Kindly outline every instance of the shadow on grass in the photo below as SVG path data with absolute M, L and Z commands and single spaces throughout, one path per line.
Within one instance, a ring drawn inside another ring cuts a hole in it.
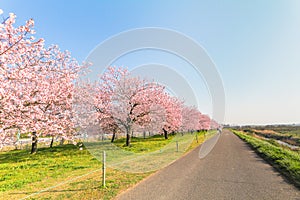
M 78 147 L 72 144 L 65 144 L 67 145 L 56 146 L 52 148 L 47 147 L 39 148 L 37 153 L 35 154 L 30 154 L 30 150 L 14 150 L 6 152 L 0 152 L 0 163 L 13 163 L 25 161 L 29 160 L 39 160 L 43 157 L 52 158 L 54 158 L 58 156 L 64 156 L 72 154 L 73 155 L 74 154 L 74 150 L 78 150 Z
M 98 187 L 91 187 L 76 189 L 68 189 L 56 190 L 58 189 L 54 190 L 39 191 L 25 192 L 12 192 L 8 194 L 13 195 L 17 195 L 21 194 L 30 195 L 35 194 L 50 193 L 54 193 L 71 192 L 88 191 L 88 190 L 99 189 L 99 190 L 103 188 L 100 186 L 96 186 Z

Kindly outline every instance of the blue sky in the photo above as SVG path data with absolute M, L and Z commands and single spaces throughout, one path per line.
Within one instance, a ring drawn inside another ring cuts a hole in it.
M 300 27 L 300 1 L 274 1 L 270 0 L 236 1 L 231 0 L 223 1 L 136 1 L 63 1 L 53 0 L 49 1 L 27 0 L 0 0 L 0 6 L 6 16 L 10 12 L 14 12 L 17 16 L 17 23 L 20 24 L 32 17 L 36 23 L 37 37 L 44 37 L 47 44 L 58 44 L 62 50 L 69 50 L 77 60 L 83 61 L 87 56 L 99 43 L 116 34 L 133 28 L 156 27 L 166 28 L 178 31 L 194 39 L 205 49 L 215 64 L 222 78 L 226 96 L 226 113 L 225 122 L 235 124 L 300 123 L 300 117 Z M 141 54 L 137 53 L 118 60 L 115 64 L 133 67 L 152 61 L 176 66 L 174 67 L 189 80 L 198 97 L 198 108 L 205 113 L 211 113 L 212 106 L 209 94 L 202 78 L 193 77 L 193 72 L 179 67 L 185 64 L 169 56 L 149 51 Z

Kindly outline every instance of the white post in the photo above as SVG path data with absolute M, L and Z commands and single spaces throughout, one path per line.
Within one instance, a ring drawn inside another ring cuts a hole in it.
M 106 153 L 107 152 L 103 151 L 103 157 L 102 172 L 102 186 L 105 187 L 106 183 L 105 185 L 106 173 Z

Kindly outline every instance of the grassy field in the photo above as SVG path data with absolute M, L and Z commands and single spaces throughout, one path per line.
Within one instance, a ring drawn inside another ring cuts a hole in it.
M 134 185 L 141 180 L 154 172 L 134 173 L 130 173 L 110 168 L 107 169 L 106 189 L 101 186 L 102 175 L 101 164 L 84 146 L 83 150 L 79 150 L 79 146 L 69 145 L 56 146 L 52 148 L 40 148 L 37 154 L 31 155 L 28 150 L 15 150 L 7 152 L 0 152 L 0 199 L 20 199 L 24 198 L 31 199 L 111 199 L 120 192 Z M 123 139 L 116 140 L 116 144 L 128 152 L 136 152 L 141 153 L 150 152 L 154 152 L 170 144 L 173 146 L 175 136 L 171 136 L 169 140 L 165 140 L 162 136 L 155 136 L 146 139 L 138 138 L 132 138 L 132 147 L 122 147 L 124 143 Z M 196 142 L 195 137 L 189 147 L 182 151 L 186 151 L 190 150 L 203 142 L 205 138 L 203 133 L 198 133 L 198 143 Z
M 248 133 L 253 133 L 262 137 L 269 138 L 282 141 L 292 145 L 300 146 L 300 126 L 292 125 L 269 125 L 265 126 L 246 126 L 239 128 L 239 130 L 244 131 Z
M 292 151 L 275 145 L 267 141 L 262 140 L 249 135 L 244 132 L 238 131 L 233 130 L 234 133 L 242 139 L 248 143 L 265 159 L 269 162 L 282 173 L 290 180 L 295 183 L 299 188 L 300 186 L 300 154 L 297 152 Z
M 296 126 L 288 125 L 271 125 L 267 126 L 255 127 L 255 129 L 262 130 L 272 130 L 281 134 L 292 136 L 300 138 L 300 128 L 299 124 L 298 126 L 294 125 Z

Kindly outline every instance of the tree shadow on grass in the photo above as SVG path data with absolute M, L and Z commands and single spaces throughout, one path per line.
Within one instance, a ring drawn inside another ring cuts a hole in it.
M 70 151 L 76 150 L 79 148 L 78 147 L 72 144 L 65 144 L 67 145 L 56 146 L 52 148 L 46 147 L 43 148 L 39 148 L 37 153 L 35 154 L 30 154 L 30 150 L 14 150 L 6 152 L 0 152 L 0 162 L 1 164 L 6 163 L 14 163 L 26 161 L 31 160 L 29 161 L 39 160 L 45 157 L 50 158 L 54 158 L 58 156 L 74 154 L 75 153 Z
M 44 193 L 57 193 L 70 192 L 74 192 L 85 191 L 90 190 L 99 189 L 103 188 L 100 186 L 96 186 L 98 187 L 91 187 L 76 189 L 63 189 L 59 190 L 57 189 L 53 190 L 39 191 L 25 192 L 27 191 L 21 192 L 12 192 L 8 194 L 10 195 L 21 195 L 19 194 L 31 195 L 36 194 L 36 195 Z

